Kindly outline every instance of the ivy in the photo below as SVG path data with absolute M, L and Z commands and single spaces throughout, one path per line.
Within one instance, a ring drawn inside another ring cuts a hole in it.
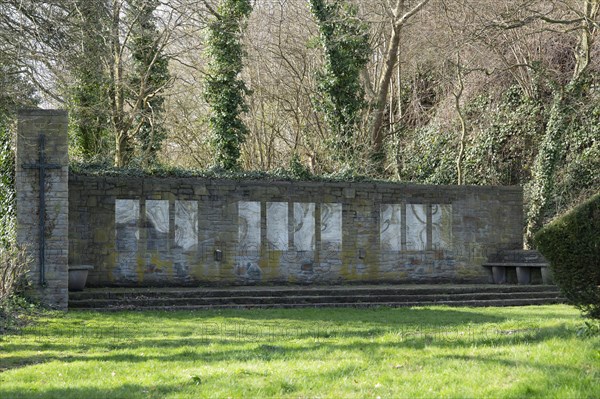
M 319 26 L 321 44 L 324 50 L 325 58 L 323 70 L 318 73 L 317 78 L 320 97 L 316 99 L 317 106 L 323 113 L 328 126 L 333 135 L 333 140 L 329 142 L 329 146 L 336 158 L 346 164 L 350 162 L 353 151 L 354 136 L 361 112 L 365 106 L 364 95 L 364 90 L 360 82 L 360 74 L 367 64 L 370 51 L 368 28 L 357 16 L 357 7 L 346 0 L 334 0 L 329 3 L 325 0 L 310 0 L 311 12 L 315 17 Z
M 206 54 L 209 58 L 205 85 L 204 96 L 210 107 L 209 124 L 212 134 L 211 144 L 214 149 L 215 165 L 228 170 L 240 168 L 238 163 L 241 145 L 245 140 L 248 130 L 242 119 L 242 114 L 248 110 L 245 100 L 245 95 L 249 94 L 248 88 L 240 77 L 243 67 L 243 59 L 244 53 L 241 41 L 241 36 L 252 8 L 249 0 L 222 0 L 213 19 L 209 22 L 207 30 Z
M 586 167 L 596 168 L 600 165 L 600 161 L 594 158 L 586 160 L 586 156 L 600 153 L 597 143 L 598 121 L 593 115 L 598 111 L 598 105 L 591 91 L 594 81 L 594 75 L 582 74 L 577 80 L 556 91 L 550 110 L 544 136 L 541 142 L 534 166 L 532 180 L 528 187 L 530 198 L 528 202 L 526 239 L 531 245 L 533 236 L 548 219 L 566 209 L 565 204 L 572 204 L 578 197 L 572 194 L 581 192 L 589 185 L 597 187 L 600 181 L 596 176 L 597 170 L 590 176 L 585 176 Z M 570 186 L 571 193 L 560 189 L 570 181 Z M 575 182 L 572 180 L 578 175 L 583 179 Z M 570 155 L 573 151 L 577 154 Z
M 133 72 L 131 79 L 134 90 L 131 94 L 134 100 L 139 96 L 144 99 L 140 111 L 135 117 L 135 125 L 139 126 L 136 137 L 139 144 L 138 149 L 138 157 L 144 163 L 152 163 L 156 162 L 157 155 L 167 135 L 165 127 L 161 123 L 161 116 L 164 111 L 164 88 L 170 80 L 170 74 L 168 68 L 168 58 L 164 55 L 161 45 L 161 36 L 158 30 L 154 13 L 160 4 L 160 0 L 130 0 L 129 19 L 134 21 L 131 34 L 130 48 L 133 62 Z
M 7 64 L 0 57 L 0 250 L 13 248 L 16 240 L 16 202 L 15 179 L 15 156 L 13 138 L 13 133 L 16 128 L 16 110 L 23 107 L 33 107 L 37 105 L 39 100 L 36 96 L 32 85 L 17 72 L 18 67 Z
M 299 160 L 298 156 L 292 156 L 288 168 L 279 168 L 269 172 L 262 171 L 230 170 L 215 166 L 206 170 L 172 167 L 164 165 L 151 165 L 144 167 L 130 164 L 125 167 L 115 167 L 109 162 L 80 162 L 74 161 L 69 164 L 70 173 L 85 176 L 94 176 L 150 178 L 194 178 L 230 180 L 292 181 L 339 182 L 367 182 L 371 183 L 384 182 L 391 182 L 391 180 L 374 179 L 368 176 L 355 174 L 344 171 L 336 173 L 319 175 L 311 173 Z
M 9 119 L 7 114 L 0 114 L 0 246 L 7 249 L 13 241 L 15 233 L 16 204 L 15 203 L 16 196 L 15 189 L 15 155 L 12 149 L 11 137 L 9 129 Z
M 73 25 L 80 31 L 81 39 L 81 52 L 77 57 L 76 67 L 74 69 L 74 83 L 70 90 L 69 114 L 71 124 L 70 128 L 71 152 L 88 159 L 105 153 L 109 145 L 111 128 L 108 97 L 109 81 L 108 74 L 104 66 L 109 50 L 105 40 L 107 33 L 105 22 L 108 17 L 104 1 L 91 2 L 86 0 L 77 0 L 77 6 L 80 12 L 76 14 L 80 19 Z

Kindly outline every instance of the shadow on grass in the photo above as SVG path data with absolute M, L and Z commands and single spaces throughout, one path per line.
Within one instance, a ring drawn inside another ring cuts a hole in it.
M 158 385 L 146 386 L 134 384 L 124 384 L 114 388 L 85 387 L 45 388 L 42 386 L 36 386 L 36 390 L 2 389 L 0 386 L 0 396 L 13 399 L 50 398 L 65 399 L 74 398 L 79 399 L 84 398 L 88 399 L 125 398 L 130 398 L 134 399 L 139 398 L 162 398 L 170 394 L 176 393 L 184 388 L 170 385 Z
M 73 345 L 61 342 L 37 345 L 29 342 L 8 344 L 1 346 L 6 353 L 17 353 L 21 351 L 35 352 L 35 355 L 25 355 L 3 356 L 0 360 L 0 370 L 6 370 L 54 361 L 63 363 L 82 362 L 123 362 L 132 363 L 156 361 L 163 363 L 170 362 L 191 362 L 214 363 L 226 361 L 236 362 L 285 360 L 290 358 L 319 359 L 335 352 L 356 353 L 372 358 L 378 357 L 380 353 L 391 347 L 415 350 L 430 348 L 456 349 L 478 347 L 499 347 L 523 344 L 531 345 L 555 338 L 571 337 L 575 333 L 564 326 L 549 328 L 536 328 L 516 330 L 499 330 L 494 328 L 471 330 L 467 326 L 463 329 L 442 328 L 434 329 L 380 330 L 376 333 L 354 332 L 316 336 L 309 334 L 300 334 L 296 336 L 242 336 L 225 339 L 221 337 L 214 338 L 180 337 L 126 340 L 110 344 L 98 342 L 82 342 Z M 165 354 L 152 354 L 158 350 Z M 126 350 L 130 353 L 118 353 Z
M 91 320 L 100 317 L 106 320 L 113 320 L 117 322 L 124 317 L 142 323 L 149 324 L 155 321 L 162 324 L 166 318 L 171 321 L 202 322 L 207 320 L 214 321 L 219 319 L 258 322 L 271 322 L 304 323 L 308 322 L 323 323 L 367 323 L 372 325 L 413 324 L 437 326 L 441 324 L 447 325 L 493 323 L 497 323 L 507 320 L 505 316 L 473 311 L 464 311 L 449 307 L 438 307 L 434 308 L 420 307 L 408 307 L 394 308 L 381 306 L 372 308 L 311 308 L 289 309 L 238 309 L 190 311 L 121 311 L 109 313 L 90 311 L 77 311 L 75 316 L 85 320 Z

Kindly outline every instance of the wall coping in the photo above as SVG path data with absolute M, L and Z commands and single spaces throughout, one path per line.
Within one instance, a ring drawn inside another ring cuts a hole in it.
M 479 185 L 440 185 L 394 182 L 336 182 L 299 180 L 297 181 L 283 180 L 255 179 L 236 179 L 196 177 L 164 176 L 99 176 L 80 174 L 69 172 L 69 180 L 76 182 L 83 181 L 103 180 L 109 182 L 130 181 L 143 182 L 159 182 L 164 184 L 167 181 L 175 182 L 179 183 L 184 182 L 215 185 L 215 184 L 226 185 L 263 186 L 268 185 L 283 187 L 289 187 L 295 185 L 299 185 L 306 187 L 354 188 L 364 190 L 393 189 L 424 190 L 461 191 L 492 192 L 496 191 L 521 192 L 523 188 L 519 185 L 505 186 Z

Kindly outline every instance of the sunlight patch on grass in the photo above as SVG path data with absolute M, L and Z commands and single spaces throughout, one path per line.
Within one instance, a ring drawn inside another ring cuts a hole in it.
M 576 311 L 568 306 L 554 306 L 476 309 L 437 307 L 402 309 L 317 309 L 181 312 L 128 312 L 110 313 L 76 312 L 50 315 L 20 334 L 0 337 L 0 398 L 95 398 L 118 397 L 138 398 L 253 397 L 524 397 L 600 397 L 600 337 L 578 338 L 575 330 L 583 323 Z

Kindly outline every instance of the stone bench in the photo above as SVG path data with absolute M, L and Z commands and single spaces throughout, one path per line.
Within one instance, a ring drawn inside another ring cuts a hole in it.
M 543 284 L 547 285 L 552 284 L 551 274 L 547 263 L 519 263 L 489 262 L 482 265 L 483 267 L 490 268 L 494 284 L 503 284 L 507 282 L 507 269 L 512 268 L 516 269 L 517 280 L 518 284 L 531 284 L 531 273 L 532 269 L 539 269 L 541 272 L 542 280 Z

